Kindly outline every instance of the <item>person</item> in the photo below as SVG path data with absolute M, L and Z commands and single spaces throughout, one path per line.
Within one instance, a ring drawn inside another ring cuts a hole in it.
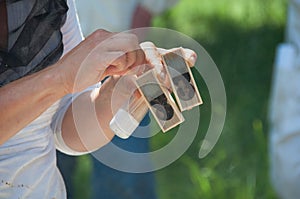
M 300 158 L 299 154 L 300 148 L 300 111 L 299 107 L 300 91 L 299 87 L 300 83 L 300 56 L 299 52 L 300 48 L 300 25 L 299 21 L 300 15 L 300 0 L 289 0 L 286 33 L 286 41 L 278 46 L 274 67 L 272 91 L 271 93 L 270 114 L 270 134 L 269 138 L 270 154 L 270 171 L 271 181 L 276 192 L 281 199 L 296 199 L 300 198 L 300 192 L 299 188 L 300 182 L 300 164 L 299 166 Z
M 137 69 L 145 63 L 149 62 L 140 48 L 138 39 L 134 34 L 124 33 L 113 33 L 103 30 L 97 30 L 83 41 L 78 22 L 73 0 L 40 0 L 36 1 L 18 0 L 0 0 L 0 24 L 2 28 L 0 35 L 0 71 L 0 106 L 2 110 L 0 128 L 0 198 L 66 198 L 66 192 L 63 180 L 57 168 L 55 150 L 56 148 L 67 154 L 79 155 L 88 153 L 106 145 L 114 137 L 114 133 L 110 130 L 109 123 L 113 116 L 111 108 L 112 94 L 114 87 L 120 79 L 128 82 L 127 86 L 116 92 L 113 108 L 117 109 L 131 97 L 132 92 L 135 88 L 130 77 L 123 78 L 133 68 Z M 105 77 L 110 77 L 102 84 L 98 83 Z M 195 59 L 193 55 L 187 55 L 193 60 Z
M 108 1 L 102 0 L 91 0 L 88 5 L 85 0 L 78 0 L 76 1 L 79 19 L 84 35 L 88 35 L 100 27 L 112 31 L 125 31 L 129 29 L 143 27 L 150 27 L 153 16 L 160 14 L 167 9 L 177 3 L 177 0 L 127 0 L 129 1 L 115 0 Z M 106 147 L 94 152 L 91 156 L 92 163 L 91 182 L 91 198 L 98 198 L 100 197 L 114 199 L 129 198 L 133 199 L 138 198 L 149 198 L 153 199 L 157 198 L 154 172 L 136 174 L 119 171 L 108 166 L 98 160 L 97 156 L 104 152 L 109 146 L 104 146 Z M 149 138 L 140 138 L 133 136 L 126 140 L 120 138 L 115 136 L 112 141 L 113 144 L 127 151 L 138 153 L 144 153 L 149 152 L 150 149 Z M 73 190 L 71 181 L 72 173 L 68 165 L 75 165 L 76 160 L 69 157 L 61 157 L 60 155 L 61 163 L 60 168 L 66 179 L 70 179 L 69 181 L 70 193 Z M 147 125 L 150 121 L 148 113 L 141 123 L 140 126 L 133 134 L 137 134 L 142 131 L 143 135 L 150 135 L 150 129 Z M 65 158 L 69 158 L 69 162 L 74 162 L 74 164 L 66 163 Z M 141 165 L 146 163 L 140 162 Z
M 114 135 L 109 126 L 109 122 L 113 116 L 110 104 L 112 90 L 118 79 L 115 75 L 121 75 L 130 69 L 142 64 L 145 59 L 144 53 L 140 49 L 137 37 L 132 34 L 116 34 L 101 30 L 97 30 L 83 41 L 77 21 L 73 0 L 68 0 L 68 4 L 62 0 L 51 1 L 47 0 L 31 1 L 11 1 L 1 1 L 1 12 L 0 22 L 2 29 L 0 38 L 1 46 L 0 105 L 2 110 L 0 128 L 0 167 L 1 171 L 0 198 L 65 198 L 66 194 L 63 181 L 56 165 L 55 147 L 68 154 L 79 155 L 95 150 L 109 142 Z M 78 106 L 80 124 L 75 124 L 72 105 L 77 102 Z M 91 121 L 89 115 L 92 106 L 96 106 L 97 120 Z M 117 98 L 121 105 L 128 94 L 126 90 Z M 107 76 L 111 77 L 100 87 L 98 82 Z M 90 126 L 101 124 L 101 128 L 96 131 Z M 79 125 L 82 130 L 78 130 L 75 125 Z M 63 51 L 65 56 L 59 59 Z M 109 42 L 104 41 L 109 37 Z

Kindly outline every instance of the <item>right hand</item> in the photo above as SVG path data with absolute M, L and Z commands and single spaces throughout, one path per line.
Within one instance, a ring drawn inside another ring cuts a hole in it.
M 123 33 L 113 33 L 103 30 L 97 30 L 89 36 L 76 47 L 61 59 L 57 64 L 59 69 L 59 73 L 66 93 L 78 92 L 102 80 L 104 77 L 114 75 L 120 75 L 125 74 L 129 70 L 144 63 L 145 61 L 145 57 L 144 53 L 140 48 L 137 37 L 133 34 Z

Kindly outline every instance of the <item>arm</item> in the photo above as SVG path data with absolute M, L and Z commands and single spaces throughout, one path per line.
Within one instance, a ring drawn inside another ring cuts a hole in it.
M 41 71 L 37 73 L 18 80 L 0 88 L 0 105 L 2 114 L 0 114 L 0 144 L 2 144 L 11 137 L 15 135 L 19 131 L 36 118 L 43 112 L 52 104 L 66 94 L 62 85 L 61 78 L 54 67 L 49 67 L 48 69 Z
M 98 82 L 106 76 L 116 74 L 122 74 L 127 70 L 143 62 L 144 58 L 144 54 L 139 48 L 137 39 L 134 35 L 128 34 L 115 34 L 101 30 L 97 31 L 71 51 L 55 64 L 42 71 L 27 77 L 18 80 L 5 86 L 0 89 L 0 106 L 3 114 L 0 115 L 0 140 L 1 144 L 14 135 L 32 121 L 36 118 L 52 104 L 66 94 L 78 92 Z M 103 41 L 109 39 L 105 42 Z
M 115 74 L 121 74 L 143 61 L 143 54 L 139 47 L 137 39 L 133 34 L 115 34 L 102 30 L 98 30 L 88 38 L 67 54 L 57 63 L 37 73 L 20 79 L 0 88 L 0 104 L 1 112 L 6 114 L 0 114 L 0 144 L 2 144 L 35 119 L 51 105 L 66 94 L 78 92 L 98 82 L 105 76 Z
M 130 76 L 127 75 L 122 77 L 118 77 L 114 76 L 107 80 L 100 89 L 95 89 L 92 91 L 86 92 L 80 95 L 67 110 L 62 123 L 62 137 L 64 144 L 74 152 L 87 152 L 92 151 L 101 147 L 110 141 L 114 135 L 109 126 L 109 124 L 114 114 L 125 102 L 128 102 L 133 93 L 136 88 Z M 154 63 L 159 55 L 160 54 L 165 54 L 169 50 L 159 49 L 155 50 L 156 48 L 153 44 L 148 42 L 149 49 L 145 51 L 145 46 L 142 45 L 147 56 L 148 57 L 144 58 L 144 53 L 137 55 L 136 65 L 140 65 L 143 61 L 149 63 Z M 196 60 L 196 55 L 194 51 L 187 49 L 183 49 L 185 58 L 190 65 L 193 66 Z M 150 56 L 148 51 L 151 50 L 157 52 L 156 56 Z M 135 70 L 137 74 L 139 70 Z M 91 38 L 87 38 L 88 41 Z
M 84 93 L 78 97 L 68 109 L 64 117 L 62 125 L 62 137 L 66 145 L 72 150 L 78 152 L 83 152 L 92 151 L 101 147 L 109 142 L 113 138 L 114 134 L 110 129 L 109 124 L 114 114 L 113 113 L 126 101 L 130 98 L 132 92 L 135 88 L 134 83 L 130 86 L 128 78 L 122 77 L 110 77 L 101 87 Z M 120 85 L 127 85 L 121 89 Z M 125 81 L 127 83 L 120 83 Z
M 117 75 L 121 75 L 129 69 L 139 65 L 144 62 L 144 53 L 139 48 L 136 36 L 125 34 L 111 34 L 103 31 L 99 31 L 94 33 L 62 59 L 59 63 L 61 65 L 70 65 L 73 63 L 81 63 L 72 78 L 77 77 L 69 81 L 74 83 L 68 86 L 70 90 L 81 90 L 95 83 L 107 76 Z M 61 129 L 62 142 L 67 145 L 67 147 L 71 149 L 70 153 L 91 151 L 100 147 L 107 143 L 113 136 L 109 127 L 109 123 L 112 117 L 111 103 L 113 88 L 117 81 L 113 78 L 109 78 L 100 89 L 94 89 L 92 97 L 90 91 L 84 93 L 77 97 L 76 99 L 68 109 L 65 114 L 62 122 Z M 86 45 L 93 45 L 93 49 L 87 53 L 83 59 L 77 55 L 77 49 Z M 99 42 L 97 46 L 94 40 L 99 37 L 99 33 L 106 40 Z M 102 74 L 93 67 L 99 67 L 99 64 L 106 69 Z M 124 96 L 128 89 L 127 87 L 120 92 Z M 125 54 L 119 49 L 130 49 Z M 101 53 L 105 48 L 109 53 Z M 69 59 L 70 56 L 80 60 Z M 125 101 L 120 98 L 120 104 Z M 84 71 L 79 69 L 84 67 Z M 111 59 L 110 63 L 106 61 Z M 117 48 L 116 51 L 112 49 Z M 75 68 L 73 65 L 72 70 Z M 91 68 L 88 66 L 94 66 Z M 124 65 L 126 69 L 124 71 Z M 89 78 L 86 78 L 88 74 Z
M 66 94 L 62 86 L 61 87 L 62 82 L 55 67 L 49 67 L 49 68 L 24 78 L 20 79 L 0 88 L 0 105 L 2 114 L 0 114 L 0 144 L 4 143 L 8 139 L 14 135 L 23 128 L 35 119 L 51 105 Z M 70 6 L 70 10 L 67 14 L 67 21 L 62 30 L 64 33 L 64 41 L 65 47 L 64 52 L 68 51 L 76 45 L 82 40 L 82 36 L 80 32 L 79 27 L 76 22 L 76 15 L 73 0 L 68 0 L 68 5 Z

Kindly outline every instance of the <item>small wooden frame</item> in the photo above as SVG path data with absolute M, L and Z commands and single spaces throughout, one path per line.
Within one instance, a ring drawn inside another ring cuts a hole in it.
M 151 112 L 158 123 L 163 132 L 165 132 L 171 129 L 184 121 L 184 119 L 175 102 L 167 89 L 161 84 L 156 76 L 156 74 L 153 69 L 138 77 L 136 81 L 137 86 L 140 92 L 144 98 Z
M 182 50 L 183 49 L 179 48 L 162 56 L 163 60 L 168 76 L 170 77 L 172 89 L 179 107 L 181 111 L 188 110 L 203 103 L 199 92 L 192 73 L 183 56 Z

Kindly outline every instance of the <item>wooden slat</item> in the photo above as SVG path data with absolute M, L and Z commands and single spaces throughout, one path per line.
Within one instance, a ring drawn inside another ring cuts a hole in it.
M 165 67 L 169 77 L 170 77 L 172 89 L 179 107 L 181 111 L 188 110 L 203 103 L 198 89 L 193 76 L 191 70 L 183 57 L 183 53 L 181 48 L 179 48 L 162 56 Z
M 160 83 L 155 74 L 154 70 L 150 70 L 144 74 L 139 77 L 136 81 L 137 86 L 140 92 L 146 101 L 149 108 L 154 117 L 158 123 L 163 132 L 165 132 L 173 128 L 184 121 L 184 119 L 175 102 L 167 89 Z

